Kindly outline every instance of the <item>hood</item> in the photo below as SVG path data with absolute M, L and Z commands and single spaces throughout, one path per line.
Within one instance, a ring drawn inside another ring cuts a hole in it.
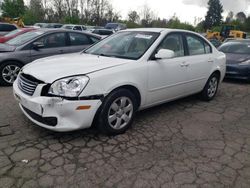
M 16 47 L 14 46 L 13 46 L 6 44 L 0 44 L 0 52 L 11 52 L 15 51 Z
M 128 60 L 116 58 L 106 57 L 86 54 L 82 54 L 76 53 L 78 54 L 71 54 L 55 56 L 50 57 L 37 60 L 27 65 L 23 69 L 23 73 L 28 74 L 46 83 L 51 83 L 58 79 L 71 76 L 78 75 L 83 75 L 98 71 L 105 69 L 114 67 L 122 65 L 134 61 L 132 60 Z
M 226 59 L 227 59 L 226 63 L 229 64 L 238 64 L 242 62 L 246 61 L 250 59 L 250 55 L 248 54 L 238 54 L 230 53 L 226 53 Z

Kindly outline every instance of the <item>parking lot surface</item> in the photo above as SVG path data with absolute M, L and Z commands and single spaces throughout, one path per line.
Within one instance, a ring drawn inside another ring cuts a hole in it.
M 184 187 L 188 188 L 197 187 L 249 187 L 250 183 L 250 85 L 230 82 L 222 84 L 215 100 L 209 103 L 200 101 L 196 96 L 190 97 L 149 109 L 138 113 L 131 129 L 123 135 L 112 137 L 101 135 L 94 129 L 84 130 L 68 133 L 55 133 L 39 127 L 30 122 L 21 112 L 16 102 L 12 96 L 12 88 L 0 88 L 0 187 L 92 187 L 141 187 L 145 188 L 150 187 Z

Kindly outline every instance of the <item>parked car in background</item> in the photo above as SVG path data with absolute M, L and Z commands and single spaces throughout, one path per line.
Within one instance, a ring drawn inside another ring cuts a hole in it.
M 0 44 L 0 85 L 8 86 L 12 84 L 16 78 L 18 73 L 22 66 L 33 61 L 37 59 L 54 55 L 69 53 L 77 52 L 81 51 L 87 47 L 99 41 L 102 38 L 99 36 L 94 34 L 83 32 L 73 31 L 61 29 L 36 29 L 38 30 L 28 32 L 18 36 L 10 40 L 3 44 Z
M 17 29 L 18 27 L 16 25 L 12 24 L 4 23 L 0 23 L 0 36 L 6 35 L 8 33 L 12 31 Z
M 227 69 L 226 70 L 226 78 L 229 78 L 242 79 L 250 81 L 250 41 L 241 40 L 237 41 L 236 40 L 234 41 L 228 42 L 219 47 L 219 50 L 225 53 L 226 55 L 226 60 L 227 58 L 226 65 Z
M 105 29 L 108 29 L 116 31 L 127 29 L 127 26 L 125 24 L 117 23 L 108 23 L 105 25 Z
M 38 23 L 34 24 L 35 27 L 40 28 L 60 28 L 64 25 L 63 24 L 57 23 Z
M 198 34 L 189 31 L 165 29 L 144 28 L 138 29 L 120 31 L 94 45 L 81 53 L 77 53 L 70 55 L 64 55 L 38 60 L 24 67 L 13 86 L 15 95 L 24 114 L 33 122 L 45 128 L 56 131 L 68 131 L 90 127 L 94 121 L 102 132 L 114 135 L 124 133 L 131 125 L 136 111 L 147 108 L 193 94 L 199 93 L 203 100 L 210 101 L 215 97 L 219 84 L 223 79 L 225 74 L 225 54 L 219 51 L 208 41 Z
M 81 31 L 85 31 L 86 30 L 85 26 L 81 25 L 74 25 L 70 24 L 66 24 L 62 26 L 63 29 L 74 30 Z
M 104 29 L 104 27 L 100 26 L 85 26 L 86 31 L 88 32 L 92 32 L 96 29 Z
M 0 43 L 4 43 L 10 40 L 11 39 L 15 38 L 17 36 L 30 31 L 35 30 L 35 28 L 20 28 L 15 30 L 14 30 L 5 35 L 0 37 Z
M 36 27 L 39 28 L 46 28 L 48 24 L 46 23 L 37 23 L 33 25 Z
M 95 29 L 91 32 L 93 33 L 104 36 L 104 37 L 114 34 L 114 31 L 109 29 Z

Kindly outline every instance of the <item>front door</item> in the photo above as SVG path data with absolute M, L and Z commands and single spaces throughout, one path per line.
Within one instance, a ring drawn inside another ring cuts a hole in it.
M 68 53 L 70 47 L 66 45 L 66 34 L 63 32 L 59 32 L 61 33 L 57 33 L 49 34 L 45 36 L 43 36 L 39 39 L 34 42 L 34 44 L 37 43 L 41 44 L 43 46 L 36 48 L 32 48 L 30 53 L 30 57 L 31 61 L 33 61 L 37 59 L 54 55 L 65 54 L 63 53 Z
M 185 54 L 182 34 L 178 33 L 176 34 L 170 34 L 165 37 L 160 45 L 156 51 L 160 49 L 166 49 L 174 51 L 175 57 L 170 59 L 166 59 L 150 60 L 148 66 L 148 89 L 147 102 L 148 106 L 167 101 L 180 97 L 185 95 L 187 90 L 185 83 L 186 83 L 188 78 L 187 75 L 187 70 L 185 62 L 186 59 Z

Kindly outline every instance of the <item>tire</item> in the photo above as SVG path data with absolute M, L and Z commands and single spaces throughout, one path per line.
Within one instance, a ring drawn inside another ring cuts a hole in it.
M 215 73 L 213 73 L 209 78 L 205 86 L 200 95 L 201 99 L 205 101 L 209 101 L 213 100 L 217 93 L 219 84 L 219 75 Z
M 10 61 L 6 62 L 0 65 L 0 85 L 3 86 L 12 86 L 22 66 L 23 65 L 19 63 L 14 61 Z
M 116 135 L 124 133 L 131 125 L 133 121 L 135 112 L 137 109 L 137 104 L 136 99 L 133 93 L 126 89 L 118 89 L 109 94 L 104 101 L 101 107 L 100 113 L 98 115 L 98 129 L 103 133 L 107 135 Z

